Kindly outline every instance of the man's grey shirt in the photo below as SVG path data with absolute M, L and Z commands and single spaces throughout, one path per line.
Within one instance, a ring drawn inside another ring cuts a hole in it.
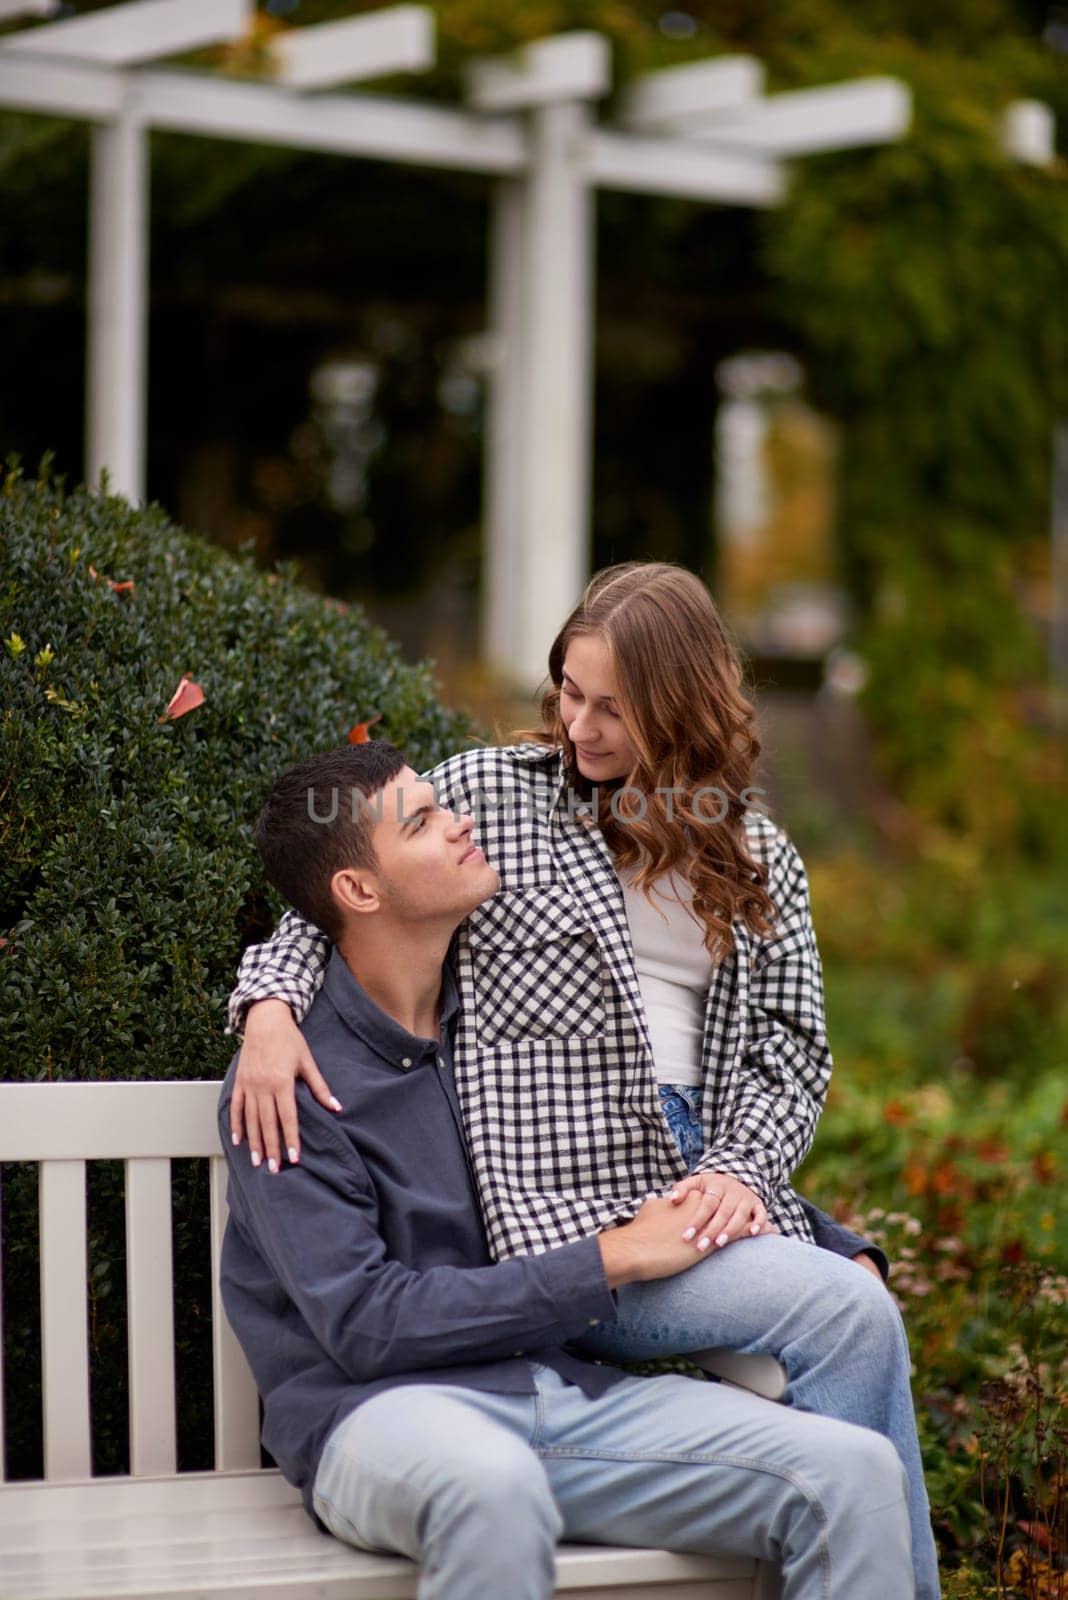
M 222 1290 L 227 1313 L 248 1359 L 264 1403 L 263 1442 L 287 1478 L 302 1489 L 308 1509 L 321 1449 L 333 1428 L 359 1404 L 392 1385 L 445 1382 L 498 1392 L 533 1393 L 530 1361 L 545 1363 L 592 1395 L 602 1392 L 622 1375 L 612 1369 L 581 1361 L 559 1347 L 615 1313 L 596 1237 L 540 1254 L 492 1264 L 481 1219 L 452 1078 L 452 1040 L 458 1005 L 453 977 L 446 969 L 439 1040 L 417 1039 L 382 1011 L 361 989 L 337 949 L 333 950 L 323 985 L 301 1029 L 343 1112 L 330 1113 L 298 1083 L 302 1159 L 275 1175 L 251 1165 L 247 1145 L 232 1147 L 228 1117 L 237 1057 L 224 1082 L 219 1109 L 220 1136 L 228 1159 L 230 1217 L 222 1252 Z

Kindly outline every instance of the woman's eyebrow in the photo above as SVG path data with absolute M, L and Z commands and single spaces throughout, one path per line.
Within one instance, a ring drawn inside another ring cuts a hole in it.
M 564 670 L 562 673 L 562 681 L 567 683 L 581 693 L 585 693 L 571 675 Z M 616 702 L 616 697 L 613 693 L 593 697 L 602 701 L 611 702 Z

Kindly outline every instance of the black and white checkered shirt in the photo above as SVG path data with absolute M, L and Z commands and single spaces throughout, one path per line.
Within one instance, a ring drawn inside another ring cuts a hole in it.
M 532 744 L 472 751 L 450 758 L 431 773 L 441 804 L 476 814 L 475 837 L 502 878 L 499 892 L 472 913 L 457 934 L 454 956 L 462 1006 L 455 1047 L 456 1081 L 491 1248 L 497 1258 L 543 1251 L 631 1217 L 648 1194 L 664 1191 L 686 1172 L 663 1115 L 620 883 L 601 831 L 575 818 L 579 802 L 566 783 L 561 752 Z M 832 1068 L 824 1024 L 822 979 L 802 861 L 784 833 L 759 812 L 746 817 L 750 850 L 768 869 L 767 888 L 780 918 L 773 938 L 757 938 L 736 920 L 734 950 L 714 971 L 707 999 L 703 1047 L 705 1152 L 697 1169 L 732 1174 L 758 1193 L 784 1234 L 811 1240 L 811 1228 L 788 1180 L 810 1148 Z M 321 983 L 328 953 L 327 937 L 293 911 L 284 916 L 270 942 L 246 950 L 229 1007 L 229 1028 L 239 1032 L 249 1003 L 268 997 L 284 998 L 300 1021 Z

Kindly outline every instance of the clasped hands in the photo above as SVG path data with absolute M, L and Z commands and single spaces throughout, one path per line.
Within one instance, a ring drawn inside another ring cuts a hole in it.
M 703 1253 L 714 1247 L 722 1248 L 732 1241 L 781 1231 L 768 1220 L 767 1208 L 757 1195 L 741 1181 L 722 1173 L 706 1172 L 691 1175 L 677 1183 L 669 1193 L 669 1199 L 676 1205 L 697 1189 L 704 1195 L 700 1206 L 690 1217 L 682 1238 L 693 1241 L 696 1249 Z

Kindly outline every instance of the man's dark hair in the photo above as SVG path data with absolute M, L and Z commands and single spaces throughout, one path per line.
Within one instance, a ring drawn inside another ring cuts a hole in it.
M 374 868 L 377 864 L 372 834 L 375 811 L 372 798 L 406 766 L 406 757 L 389 742 L 376 740 L 363 745 L 341 747 L 305 760 L 285 773 L 272 788 L 255 826 L 254 837 L 269 881 L 293 907 L 336 942 L 343 926 L 331 893 L 331 880 L 337 871 L 355 867 Z

